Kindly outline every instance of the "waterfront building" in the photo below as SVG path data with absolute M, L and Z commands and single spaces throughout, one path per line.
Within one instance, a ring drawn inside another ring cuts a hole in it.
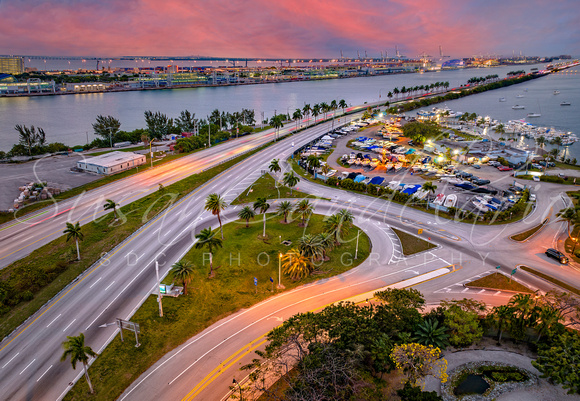
M 39 93 L 55 93 L 55 81 L 44 81 L 44 82 L 37 78 L 31 78 L 26 81 L 28 82 L 19 82 L 11 75 L 0 73 L 0 95 L 17 95 Z
M 137 166 L 145 164 L 146 160 L 146 156 L 144 155 L 130 152 L 115 151 L 97 156 L 84 159 L 76 163 L 77 169 L 84 171 L 97 173 L 98 174 L 109 175 L 124 171 Z
M 16 75 L 24 73 L 24 63 L 23 58 L 19 57 L 0 57 L 0 74 L 7 74 Z
M 87 82 L 85 83 L 66 83 L 66 91 L 69 92 L 79 93 L 82 92 L 94 92 L 105 91 L 110 85 L 109 83 L 93 82 Z

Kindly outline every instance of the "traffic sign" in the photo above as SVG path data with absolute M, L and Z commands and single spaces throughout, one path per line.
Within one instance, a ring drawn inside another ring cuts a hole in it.
M 422 234 L 423 233 L 423 229 L 418 229 L 418 235 Z
M 258 282 L 257 278 L 255 276 L 254 278 L 254 285 L 257 286 Z
M 501 269 L 501 266 L 499 265 L 494 268 L 498 269 Z
M 511 273 L 511 275 L 514 275 L 516 273 L 517 269 L 518 268 L 514 268 Z

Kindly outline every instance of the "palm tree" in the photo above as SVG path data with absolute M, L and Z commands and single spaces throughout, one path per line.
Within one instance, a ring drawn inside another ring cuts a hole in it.
M 509 322 L 514 313 L 513 308 L 505 305 L 500 305 L 502 306 L 494 307 L 490 316 L 498 330 L 498 344 L 501 340 L 502 335 L 505 327 Z
M 320 110 L 324 113 L 324 120 L 326 120 L 327 116 L 327 112 L 329 111 L 329 107 L 327 103 L 325 102 L 321 102 L 319 108 L 320 106 Z
M 398 96 L 400 92 L 398 88 L 396 86 L 393 91 L 393 92 L 395 96 L 397 100 L 398 98 Z
M 568 229 L 568 236 L 571 237 L 571 228 L 580 223 L 580 214 L 578 209 L 569 207 L 571 208 L 566 208 L 559 211 L 556 215 L 562 221 L 566 221 Z
M 317 236 L 310 234 L 306 234 L 300 238 L 298 243 L 298 247 L 302 255 L 309 258 L 314 259 L 319 258 L 323 256 L 323 248 L 318 240 Z
M 273 159 L 270 164 L 269 167 L 269 171 L 272 172 L 276 173 L 281 171 L 281 168 L 279 164 L 279 159 Z
M 183 260 L 177 262 L 172 265 L 171 272 L 174 278 L 182 282 L 184 289 L 184 295 L 187 295 L 187 285 L 189 284 L 193 277 L 194 272 L 194 268 L 192 264 L 187 261 Z
M 348 107 L 346 101 L 344 99 L 340 99 L 342 100 L 339 100 L 338 105 L 342 110 L 342 114 L 344 115 L 345 113 L 345 109 Z
M 322 174 L 324 175 L 328 174 L 328 173 L 330 170 L 330 168 L 328 164 L 327 163 L 323 165 L 320 168 Z
M 225 209 L 228 205 L 222 197 L 216 193 L 214 193 L 209 195 L 206 199 L 204 210 L 211 211 L 213 215 L 217 215 L 218 220 L 220 227 L 221 235 L 221 239 L 224 240 L 223 233 L 223 229 L 220 215 L 221 211 Z
M 542 335 L 555 325 L 559 323 L 564 319 L 560 311 L 550 306 L 545 306 L 540 308 L 539 315 L 539 324 L 536 325 L 538 336 L 536 341 L 539 342 Z
M 437 186 L 431 181 L 426 181 L 422 186 L 422 190 L 426 191 L 429 193 L 435 193 Z
M 301 217 L 301 224 L 302 226 L 306 226 L 305 222 L 310 217 L 313 212 L 313 207 L 311 203 L 306 199 L 305 199 L 297 203 L 295 210 L 297 214 Z
M 67 336 L 67 341 L 63 342 L 62 345 L 64 349 L 63 355 L 61 357 L 61 361 L 65 361 L 69 355 L 73 369 L 76 369 L 77 362 L 82 362 L 84 370 L 85 377 L 88 383 L 91 393 L 95 393 L 88 373 L 87 364 L 89 357 L 95 357 L 97 354 L 89 346 L 85 346 L 85 338 L 83 333 L 80 333 L 79 336 Z
M 306 118 L 309 116 L 312 110 L 310 104 L 305 104 L 302 110 L 303 117 Z M 310 125 L 310 122 L 308 122 L 308 125 Z
M 278 216 L 279 215 L 283 215 L 284 217 L 284 223 L 287 223 L 287 218 L 288 214 L 292 211 L 293 207 L 292 203 L 288 201 L 282 201 L 279 205 L 277 209 Z
M 67 222 L 66 225 L 66 229 L 62 232 L 67 235 L 67 240 L 66 238 L 67 243 L 70 239 L 74 239 L 76 243 L 77 253 L 77 257 L 79 261 L 81 260 L 80 255 L 79 244 L 79 240 L 83 240 L 84 235 L 82 234 L 80 224 L 79 222 L 73 225 L 72 223 Z
M 300 109 L 296 109 L 293 114 L 293 116 L 292 116 L 296 123 L 296 130 L 298 130 L 298 122 L 302 117 L 302 113 Z
M 315 173 L 317 167 L 318 168 L 319 168 L 321 164 L 320 159 L 318 156 L 314 155 L 310 155 L 307 159 L 307 162 L 310 168 L 312 168 Z
M 288 172 L 284 174 L 283 183 L 285 185 L 291 188 L 291 195 L 292 193 L 292 189 L 300 180 L 301 179 L 292 172 Z
M 119 207 L 119 204 L 110 199 L 107 199 L 105 205 L 103 206 L 104 210 L 110 210 L 112 209 L 114 213 L 115 220 L 117 220 L 118 216 L 117 218 L 116 208 Z
M 266 211 L 269 209 L 270 205 L 265 197 L 260 197 L 254 202 L 253 207 L 254 210 L 259 210 L 263 215 L 263 236 L 265 239 L 266 235 Z
M 246 228 L 250 227 L 249 226 L 249 219 L 251 219 L 255 217 L 255 212 L 248 206 L 246 206 L 242 208 L 238 214 L 238 218 L 246 220 Z
M 194 237 L 198 240 L 195 244 L 195 249 L 201 249 L 205 247 L 207 248 L 210 256 L 210 271 L 209 276 L 211 277 L 213 274 L 213 250 L 216 248 L 222 248 L 223 244 L 221 239 L 215 237 L 215 233 L 212 232 L 211 227 L 199 231 L 201 232 Z
M 330 233 L 334 237 L 336 245 L 340 245 L 342 237 L 347 234 L 352 224 L 352 214 L 344 209 L 337 213 L 327 217 L 324 222 L 326 231 Z
M 533 300 L 530 294 L 517 294 L 512 297 L 508 303 L 509 307 L 513 308 L 513 319 L 512 329 L 516 329 L 515 332 L 524 335 L 526 327 L 530 327 L 535 325 L 537 318 L 537 309 Z
M 281 258 L 282 262 L 282 267 L 284 274 L 290 275 L 293 280 L 299 280 L 310 275 L 313 269 L 311 260 L 308 258 L 302 255 L 300 251 L 296 249 L 291 249 L 285 254 L 283 254 Z
M 317 240 L 320 244 L 322 249 L 322 256 L 323 260 L 328 260 L 327 253 L 327 251 L 333 250 L 332 249 L 334 245 L 334 240 L 333 235 L 327 232 L 322 232 L 324 233 L 319 233 L 317 236 Z
M 439 322 L 435 319 L 427 319 L 418 325 L 414 335 L 413 341 L 426 346 L 430 345 L 441 349 L 445 349 L 448 344 L 448 337 L 450 336 L 445 333 L 447 329 L 445 326 L 439 326 Z
M 316 123 L 316 118 L 320 113 L 320 106 L 317 104 L 315 104 L 312 109 L 312 114 L 314 118 L 314 122 Z
M 276 131 L 275 139 L 277 139 L 279 136 L 279 130 L 283 125 L 283 115 L 276 115 L 271 118 L 269 123 Z

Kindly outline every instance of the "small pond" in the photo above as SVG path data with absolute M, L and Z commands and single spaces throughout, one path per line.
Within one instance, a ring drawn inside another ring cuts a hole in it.
M 475 374 L 469 374 L 462 382 L 458 384 L 454 390 L 454 394 L 457 396 L 471 394 L 483 394 L 490 386 L 483 378 L 481 375 Z

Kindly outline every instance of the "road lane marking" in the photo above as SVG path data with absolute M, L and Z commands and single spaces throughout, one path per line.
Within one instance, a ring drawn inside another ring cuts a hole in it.
M 100 277 L 96 280 L 98 281 L 96 281 L 92 284 L 91 285 L 89 288 L 92 289 L 92 287 L 98 283 L 102 278 L 103 277 Z
M 20 375 L 31 365 L 33 364 L 31 363 L 34 363 L 36 359 L 34 359 L 18 374 Z
M 105 289 L 104 291 L 107 291 L 115 282 L 116 281 L 112 281 Z
M 63 329 L 63 333 L 64 332 L 77 320 L 75 319 L 73 319 L 73 320 L 70 324 L 65 327 L 65 329 Z
M 44 376 L 53 366 L 52 364 L 37 380 L 36 382 L 39 382 Z
M 19 352 L 15 354 L 6 364 L 2 366 L 2 370 L 3 369 L 13 360 L 19 355 Z
M 46 326 L 47 328 L 51 326 L 49 325 L 53 325 L 51 324 L 53 323 L 63 314 L 60 314 L 56 317 Z

